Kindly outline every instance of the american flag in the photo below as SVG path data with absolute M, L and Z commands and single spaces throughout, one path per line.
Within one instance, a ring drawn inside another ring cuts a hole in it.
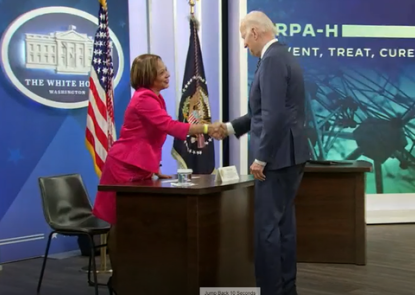
M 98 18 L 99 22 L 97 31 L 94 40 L 91 71 L 89 81 L 89 100 L 86 129 L 86 145 L 93 158 L 96 174 L 100 176 L 109 150 L 116 138 L 114 122 L 113 91 L 113 78 L 114 74 L 112 56 L 112 48 L 109 30 L 107 5 L 106 0 L 98 0 L 100 4 Z

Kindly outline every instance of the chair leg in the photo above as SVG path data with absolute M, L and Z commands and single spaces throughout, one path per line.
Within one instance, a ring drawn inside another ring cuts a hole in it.
M 37 294 L 41 293 L 40 292 L 41 287 L 43 279 L 45 269 L 48 256 L 49 251 L 52 238 L 52 237 L 55 232 L 54 231 L 49 234 L 49 235 L 47 244 L 44 257 L 41 271 L 38 283 L 37 290 Z
M 95 245 L 94 240 L 92 235 L 88 235 L 89 241 L 90 239 L 91 256 L 90 256 L 92 263 L 92 268 L 94 279 L 95 295 L 99 295 L 98 287 L 97 272 L 95 256 Z
M 88 282 L 89 286 L 93 286 L 93 282 L 91 280 L 91 270 L 92 258 L 92 254 L 89 255 L 88 271 Z

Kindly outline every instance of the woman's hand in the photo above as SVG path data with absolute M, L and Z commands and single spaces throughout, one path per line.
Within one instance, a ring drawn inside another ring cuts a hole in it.
M 171 176 L 162 174 L 160 170 L 159 171 L 159 172 L 154 174 L 160 179 L 170 179 L 173 177 Z

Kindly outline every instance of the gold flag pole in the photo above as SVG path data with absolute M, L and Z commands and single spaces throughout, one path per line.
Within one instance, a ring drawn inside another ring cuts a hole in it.
M 99 273 L 111 273 L 112 271 L 111 269 L 107 269 L 107 246 L 100 248 L 100 268 Z M 108 234 L 101 234 L 100 237 L 100 241 L 101 245 L 107 244 L 107 238 Z M 107 10 L 107 1 L 105 0 L 98 0 L 105 10 Z
M 195 0 L 189 0 L 188 2 L 190 6 L 190 13 L 193 18 L 195 11 L 195 7 L 196 3 Z M 196 0 L 198 1 L 200 0 Z
M 105 10 L 107 9 L 107 1 L 105 0 L 98 0 L 98 2 L 102 5 Z
M 110 273 L 113 271 L 110 269 L 108 269 L 107 258 L 107 246 L 100 248 L 100 255 L 101 257 L 100 262 L 101 260 L 100 267 L 101 265 L 100 273 Z M 103 234 L 100 236 L 101 240 L 101 244 L 107 244 L 107 240 L 108 234 Z

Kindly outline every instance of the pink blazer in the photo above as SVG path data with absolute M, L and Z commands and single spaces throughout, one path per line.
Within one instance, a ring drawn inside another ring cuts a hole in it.
M 137 167 L 150 172 L 157 173 L 161 162 L 162 148 L 167 136 L 170 135 L 181 140 L 185 140 L 189 131 L 190 124 L 176 121 L 172 119 L 167 112 L 165 101 L 161 95 L 157 96 L 153 91 L 143 88 L 136 90 L 125 112 L 124 120 L 118 140 L 113 145 L 108 154 L 123 162 Z

